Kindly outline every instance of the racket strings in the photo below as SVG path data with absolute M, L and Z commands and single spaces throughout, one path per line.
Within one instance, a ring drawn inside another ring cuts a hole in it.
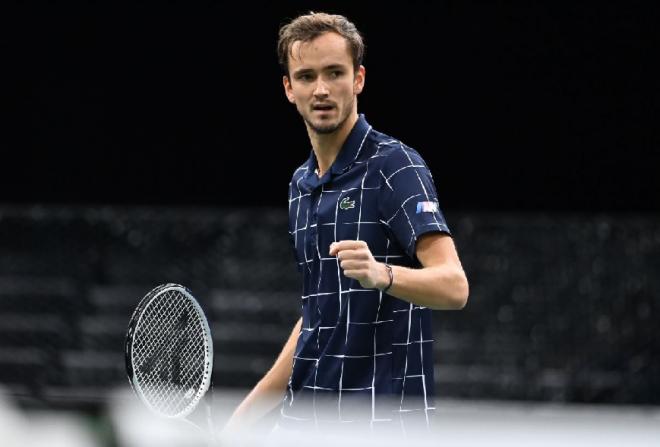
M 133 358 L 136 366 L 135 373 L 144 399 L 159 413 L 170 416 L 177 416 L 196 403 L 204 392 L 203 385 L 210 372 L 210 365 L 208 361 L 208 347 L 205 340 L 204 322 L 190 300 L 186 299 L 177 290 L 169 290 L 162 293 L 154 299 L 144 311 L 134 338 Z

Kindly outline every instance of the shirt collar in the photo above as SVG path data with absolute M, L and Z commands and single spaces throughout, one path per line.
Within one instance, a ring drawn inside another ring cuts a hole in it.
M 337 175 L 347 170 L 359 155 L 361 151 L 365 138 L 371 127 L 366 120 L 364 114 L 359 114 L 358 119 L 348 136 L 336 158 L 328 172 L 320 179 L 319 184 L 324 183 L 331 177 L 327 174 Z M 314 172 L 318 165 L 313 149 L 307 162 L 308 171 L 307 176 L 317 177 Z

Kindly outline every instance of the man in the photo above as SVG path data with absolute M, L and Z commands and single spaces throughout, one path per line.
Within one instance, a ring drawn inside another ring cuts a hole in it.
M 357 97 L 364 88 L 366 69 L 361 65 L 364 47 L 359 31 L 344 16 L 311 13 L 297 18 L 280 29 L 278 48 L 285 94 L 304 120 L 312 147 L 309 159 L 294 172 L 289 193 L 290 235 L 303 281 L 302 314 L 273 367 L 236 410 L 228 426 L 251 422 L 266 411 L 257 404 L 269 396 L 284 397 L 279 424 L 282 428 L 306 426 L 315 427 L 364 423 L 368 428 L 380 424 L 402 424 L 410 417 L 427 424 L 432 410 L 433 380 L 431 309 L 462 309 L 467 302 L 468 284 L 448 228 L 440 210 L 430 171 L 419 154 L 399 141 L 374 130 L 357 110 Z

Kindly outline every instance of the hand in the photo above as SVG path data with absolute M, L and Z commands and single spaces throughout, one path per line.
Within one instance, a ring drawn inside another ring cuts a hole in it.
M 331 243 L 329 252 L 330 256 L 337 256 L 341 267 L 345 276 L 351 278 L 358 280 L 361 286 L 365 288 L 371 288 L 384 289 L 389 283 L 389 277 L 385 264 L 376 261 L 370 251 L 366 242 L 359 240 L 345 240 Z

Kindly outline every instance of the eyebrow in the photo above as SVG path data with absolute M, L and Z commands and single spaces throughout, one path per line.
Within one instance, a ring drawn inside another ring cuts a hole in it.
M 344 65 L 338 64 L 334 64 L 324 67 L 324 70 L 331 70 L 342 69 L 342 70 L 346 68 Z
M 295 76 L 308 73 L 315 71 L 309 68 L 300 68 L 302 69 L 295 70 L 292 74 Z
M 322 71 L 330 71 L 339 69 L 344 70 L 347 68 L 345 65 L 339 64 L 332 64 L 322 68 Z M 311 68 L 300 68 L 292 73 L 294 77 L 295 76 L 302 75 L 300 74 L 312 73 L 316 71 Z

